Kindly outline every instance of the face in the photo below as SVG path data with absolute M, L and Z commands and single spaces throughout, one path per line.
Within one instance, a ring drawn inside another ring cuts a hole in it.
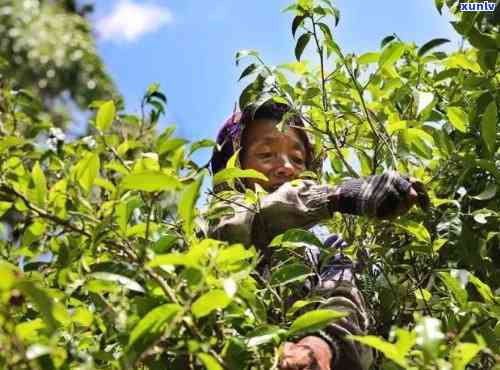
M 254 169 L 264 174 L 270 180 L 266 182 L 254 179 L 247 179 L 246 184 L 251 187 L 256 183 L 260 184 L 265 190 L 270 191 L 274 190 L 284 183 L 298 177 L 300 173 L 306 170 L 306 151 L 305 146 L 298 133 L 297 129 L 293 128 L 286 128 L 284 132 L 280 132 L 276 126 L 276 121 L 265 119 L 260 119 L 252 122 L 246 130 L 244 144 L 245 146 L 241 160 L 242 169 Z

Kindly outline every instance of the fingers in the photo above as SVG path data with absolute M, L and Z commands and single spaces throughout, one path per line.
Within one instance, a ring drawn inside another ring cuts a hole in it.
M 423 183 L 415 179 L 416 180 L 412 182 L 412 187 L 416 192 L 418 196 L 417 200 L 421 208 L 426 211 L 430 208 L 430 199 Z
M 415 178 L 411 177 L 404 176 L 400 176 L 400 180 L 395 182 L 395 186 L 403 197 L 398 212 L 400 214 L 406 213 L 413 205 L 417 204 L 424 210 L 428 210 L 430 203 L 430 201 L 424 186 L 422 182 Z
M 314 369 L 315 362 L 314 360 L 313 353 L 310 347 L 305 345 L 300 345 L 290 342 L 286 342 L 283 348 L 283 352 L 279 366 L 280 370 L 310 370 Z

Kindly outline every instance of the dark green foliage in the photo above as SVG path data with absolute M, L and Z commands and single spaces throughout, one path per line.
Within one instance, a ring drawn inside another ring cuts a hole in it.
M 1 81 L 0 104 L 0 369 L 271 369 L 278 362 L 280 343 L 318 330 L 341 316 L 336 312 L 318 309 L 322 301 L 298 300 L 286 311 L 286 304 L 314 271 L 302 259 L 304 243 L 321 245 L 313 233 L 293 229 L 273 239 L 270 247 L 283 263 L 270 269 L 271 279 L 265 282 L 256 271 L 259 257 L 257 250 L 206 238 L 206 222 L 220 217 L 228 208 L 200 210 L 198 201 L 206 171 L 191 160 L 192 152 L 215 145 L 210 139 L 187 145 L 186 140 L 174 136 L 174 126 L 158 134 L 157 125 L 166 108 L 166 97 L 154 83 L 143 96 L 141 116 L 126 115 L 120 103 L 106 100 L 91 104 L 97 111 L 88 136 L 71 142 L 60 135 L 52 121 L 37 119 L 46 108 L 37 95 L 21 89 L 38 80 Z M 491 40 L 498 38 L 497 27 L 483 14 L 458 13 L 455 1 L 435 1 L 439 10 L 449 6 L 456 19 L 456 28 L 473 46 L 448 53 L 434 51 L 444 40 L 433 40 L 419 48 L 394 36 L 384 40 L 381 50 L 360 55 L 344 54 L 329 27 L 339 21 L 338 11 L 327 1 L 299 0 L 287 9 L 294 12 L 293 33 L 303 29 L 296 57 L 302 61 L 306 45 L 319 56 L 319 67 L 301 61 L 275 66 L 266 65 L 255 50 L 239 51 L 235 61 L 251 60 L 241 77 L 256 76 L 240 97 L 240 107 L 273 96 L 275 100 L 288 103 L 306 120 L 317 154 L 330 164 L 322 180 L 334 186 L 349 176 L 365 176 L 392 168 L 420 180 L 429 192 L 429 205 L 398 219 L 383 222 L 337 215 L 326 223 L 332 232 L 341 233 L 351 246 L 345 252 L 366 267 L 357 277 L 375 319 L 371 335 L 353 338 L 379 350 L 382 354 L 373 369 L 498 369 L 500 340 L 500 194 L 499 61 Z M 230 166 L 212 179 L 217 183 L 260 174 Z M 248 202 L 258 202 L 259 193 L 246 192 Z M 18 71 L 6 62 L 5 70 Z M 49 8 L 59 2 L 42 2 Z

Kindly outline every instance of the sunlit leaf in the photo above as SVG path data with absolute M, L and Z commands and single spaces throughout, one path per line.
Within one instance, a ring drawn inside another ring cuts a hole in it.
M 462 132 L 466 132 L 468 125 L 468 118 L 466 112 L 461 109 L 462 108 L 456 107 L 448 107 L 447 110 L 447 115 L 450 122 L 456 129 Z
M 46 199 L 47 189 L 47 181 L 43 171 L 40 165 L 37 161 L 33 168 L 32 173 L 32 177 L 33 179 L 36 203 L 38 206 L 44 208 Z
M 185 188 L 181 196 L 180 201 L 178 205 L 178 212 L 184 223 L 183 227 L 188 236 L 192 233 L 193 222 L 196 212 L 196 202 L 200 195 L 200 188 L 202 184 L 204 176 L 201 176 L 191 184 Z
M 383 50 L 380 56 L 379 61 L 379 68 L 390 66 L 394 64 L 404 53 L 406 48 L 404 44 L 400 42 L 392 42 L 386 46 Z
M 264 181 L 268 181 L 266 176 L 257 171 L 252 169 L 248 169 L 244 170 L 239 168 L 227 168 L 220 171 L 214 175 L 213 180 L 213 184 L 214 186 L 221 183 L 239 178 L 249 178 L 258 179 Z
M 8 202 L 0 201 L 0 217 L 1 217 L 11 208 L 13 204 L 10 202 Z
M 113 101 L 107 101 L 100 106 L 97 113 L 96 120 L 96 126 L 100 131 L 105 132 L 110 128 L 113 121 L 116 113 L 116 109 L 115 105 Z
M 453 370 L 464 370 L 469 362 L 477 355 L 482 348 L 480 345 L 473 343 L 458 343 L 455 348 L 451 352 L 451 359 Z
M 181 311 L 181 307 L 176 304 L 164 304 L 153 309 L 147 313 L 131 331 L 128 345 L 125 351 L 125 362 L 128 366 L 132 366 L 142 353 L 148 349 L 152 345 L 160 338 L 166 329 L 172 322 L 176 315 Z
M 356 341 L 373 348 L 380 352 L 384 354 L 385 357 L 393 361 L 397 364 L 405 368 L 407 367 L 407 361 L 405 357 L 405 352 L 400 351 L 396 345 L 386 341 L 376 336 L 368 335 L 366 336 L 349 336 L 349 338 Z
M 207 370 L 224 370 L 223 368 L 214 357 L 208 354 L 204 353 L 200 353 L 196 355 L 201 361 Z
M 229 305 L 231 301 L 230 297 L 222 290 L 216 289 L 204 294 L 200 297 L 192 304 L 191 309 L 192 313 L 198 318 L 204 317 L 209 314 L 213 311 L 217 309 L 222 309 Z
M 480 128 L 481 132 L 481 136 L 486 147 L 491 154 L 495 153 L 496 145 L 496 138 L 498 122 L 497 109 L 496 101 L 494 100 L 489 103 L 486 109 L 481 120 Z
M 105 272 L 96 272 L 89 275 L 89 278 L 103 280 L 116 283 L 130 290 L 143 293 L 145 289 L 139 284 L 135 281 L 125 276 L 117 274 Z
M 428 230 L 426 228 L 423 224 L 420 224 L 413 221 L 406 221 L 396 224 L 400 227 L 411 234 L 416 237 L 416 239 L 423 242 L 427 244 L 431 244 L 431 237 Z
M 249 333 L 247 341 L 247 346 L 251 348 L 253 347 L 257 347 L 261 345 L 274 342 L 275 343 L 279 341 L 281 335 L 287 332 L 277 326 L 273 325 L 266 325 L 256 329 Z
M 314 332 L 322 329 L 328 325 L 332 322 L 340 319 L 346 316 L 346 313 L 328 309 L 318 309 L 306 313 L 298 317 L 292 324 L 288 331 L 288 335 L 293 336 L 306 334 L 304 333 Z
M 137 190 L 148 192 L 166 191 L 170 191 L 174 190 L 180 186 L 179 180 L 173 176 L 157 171 L 145 171 L 147 172 L 134 173 L 127 176 L 122 180 L 121 185 L 124 189 Z
M 94 153 L 87 153 L 83 159 L 79 161 L 76 167 L 76 174 L 75 172 L 76 179 L 85 191 L 89 192 L 92 187 L 97 176 L 99 172 L 100 167 L 100 163 L 99 156 Z

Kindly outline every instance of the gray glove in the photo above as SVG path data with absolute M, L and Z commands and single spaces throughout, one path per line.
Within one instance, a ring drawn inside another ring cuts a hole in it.
M 351 179 L 342 184 L 336 189 L 335 196 L 332 203 L 332 208 L 337 212 L 383 218 L 395 216 L 401 207 L 402 203 L 406 201 L 413 184 L 407 178 L 403 177 L 394 171 L 389 171 L 380 175 L 376 175 L 361 179 Z

